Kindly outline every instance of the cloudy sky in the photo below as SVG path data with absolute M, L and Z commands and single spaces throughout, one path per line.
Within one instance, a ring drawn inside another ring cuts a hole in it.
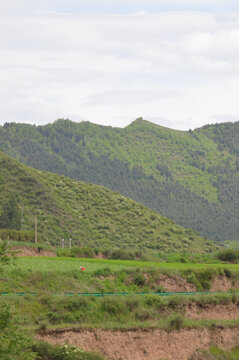
M 0 8 L 0 125 L 10 121 L 40 124 L 52 122 L 58 118 L 67 117 L 75 121 L 88 120 L 95 123 L 116 126 L 125 126 L 139 116 L 159 124 L 177 129 L 192 129 L 208 123 L 239 120 L 239 2 L 235 0 L 63 0 L 1 0 Z

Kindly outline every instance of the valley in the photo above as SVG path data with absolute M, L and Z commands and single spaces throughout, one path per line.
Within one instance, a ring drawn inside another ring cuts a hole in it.
M 225 137 L 222 146 L 217 146 L 215 131 L 208 127 L 190 132 L 177 132 L 138 119 L 124 130 L 98 126 L 88 123 L 76 124 L 67 120 L 61 120 L 45 127 L 11 124 L 0 128 L 0 145 L 5 150 L 0 152 L 0 323 L 2 330 L 0 350 L 6 354 L 14 351 L 12 345 L 17 340 L 22 352 L 21 360 L 141 360 L 206 360 L 239 359 L 238 343 L 239 315 L 239 253 L 236 249 L 237 223 L 237 192 L 231 193 L 237 186 L 237 146 L 230 147 Z M 166 217 L 168 211 L 178 223 Z M 190 229 L 178 224 L 190 224 Z

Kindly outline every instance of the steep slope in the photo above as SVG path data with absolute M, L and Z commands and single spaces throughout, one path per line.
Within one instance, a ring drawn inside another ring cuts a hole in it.
M 0 146 L 5 152 L 30 166 L 68 176 L 72 178 L 103 185 L 144 204 L 149 207 L 173 219 L 178 223 L 186 227 L 190 227 L 204 235 L 216 240 L 237 239 L 239 234 L 239 225 L 238 221 L 239 211 L 239 167 L 237 145 L 239 122 L 232 126 L 222 125 L 207 127 L 187 132 L 173 130 L 156 125 L 142 119 L 138 119 L 126 128 L 122 129 L 95 125 L 88 122 L 74 123 L 68 120 L 59 120 L 50 125 L 38 127 L 24 124 L 6 124 L 0 128 Z M 230 144 L 233 137 L 233 146 Z
M 55 244 L 59 244 L 62 238 L 69 240 L 70 236 L 76 244 L 97 247 L 113 247 L 137 249 L 159 249 L 166 252 L 182 251 L 186 252 L 211 251 L 217 247 L 209 241 L 205 240 L 190 230 L 186 230 L 172 221 L 147 208 L 143 205 L 100 186 L 84 183 L 50 173 L 32 169 L 12 159 L 0 151 L 0 228 L 12 228 L 26 230 L 31 230 L 34 226 L 34 213 L 37 213 L 39 232 L 43 240 Z

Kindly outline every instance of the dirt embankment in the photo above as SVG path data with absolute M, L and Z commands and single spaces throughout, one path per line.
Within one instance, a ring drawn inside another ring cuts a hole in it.
M 18 246 L 20 247 L 14 247 L 14 251 L 16 251 L 16 256 L 21 257 L 21 256 L 28 257 L 54 257 L 57 255 L 52 251 L 48 250 L 39 248 L 31 247 L 22 247 Z
M 162 274 L 160 278 L 158 285 L 162 286 L 162 287 L 165 291 L 172 292 L 193 292 L 197 291 L 195 285 L 191 283 L 188 283 L 185 279 L 180 276 L 176 276 L 170 277 L 166 275 Z M 219 291 L 227 291 L 234 288 L 234 289 L 239 288 L 239 283 L 234 281 L 230 279 L 225 276 L 217 276 L 212 280 L 212 284 L 210 290 L 210 291 L 214 292 Z
M 166 275 L 163 274 L 160 276 L 159 285 L 163 287 L 164 290 L 170 292 L 195 292 L 196 290 L 195 284 L 189 283 L 185 279 L 179 276 L 169 277 Z
M 239 284 L 238 282 L 234 282 L 233 280 L 228 278 L 225 276 L 218 276 L 213 279 L 212 284 L 210 291 L 227 291 L 233 288 L 239 288 Z
M 207 349 L 211 343 L 215 344 L 224 349 L 229 349 L 239 343 L 239 328 L 225 329 L 217 329 L 212 330 L 204 329 L 183 329 L 179 331 L 169 332 L 162 330 L 142 330 L 112 331 L 99 329 L 71 331 L 72 330 L 58 331 L 48 331 L 43 334 L 37 335 L 37 339 L 41 339 L 53 344 L 59 344 L 68 343 L 79 347 L 87 351 L 93 351 L 103 355 L 110 360 L 158 360 L 162 359 L 177 360 L 187 360 L 198 348 L 203 349 Z
M 193 303 L 186 305 L 185 314 L 185 316 L 190 319 L 203 320 L 228 320 L 239 319 L 239 305 L 237 304 L 229 303 L 231 304 L 224 304 L 216 305 L 212 304 L 204 305 L 204 306 Z

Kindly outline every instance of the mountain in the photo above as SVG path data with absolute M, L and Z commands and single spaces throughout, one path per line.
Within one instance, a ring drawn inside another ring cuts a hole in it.
M 101 186 L 89 184 L 47 172 L 32 169 L 9 157 L 0 150 L 0 228 L 5 228 L 21 230 L 33 230 L 35 213 L 37 214 L 38 226 L 39 233 L 44 242 L 59 245 L 63 237 L 67 241 L 71 237 L 75 244 L 80 245 L 103 248 L 144 249 L 156 249 L 165 252 L 206 252 L 217 248 L 214 244 L 196 234 L 190 229 L 185 229 L 177 225 L 172 221 L 151 210 L 143 205 Z
M 44 126 L 37 126 L 24 124 L 6 123 L 0 130 L 0 147 L 9 155 L 30 166 L 72 178 L 105 186 L 110 189 L 129 197 L 170 218 L 185 227 L 189 227 L 212 239 L 221 241 L 228 240 L 237 240 L 239 233 L 239 140 L 239 123 L 228 123 L 212 125 L 191 131 L 177 131 L 154 124 L 139 118 L 124 129 L 97 125 L 87 122 L 77 123 L 61 119 L 51 124 Z

